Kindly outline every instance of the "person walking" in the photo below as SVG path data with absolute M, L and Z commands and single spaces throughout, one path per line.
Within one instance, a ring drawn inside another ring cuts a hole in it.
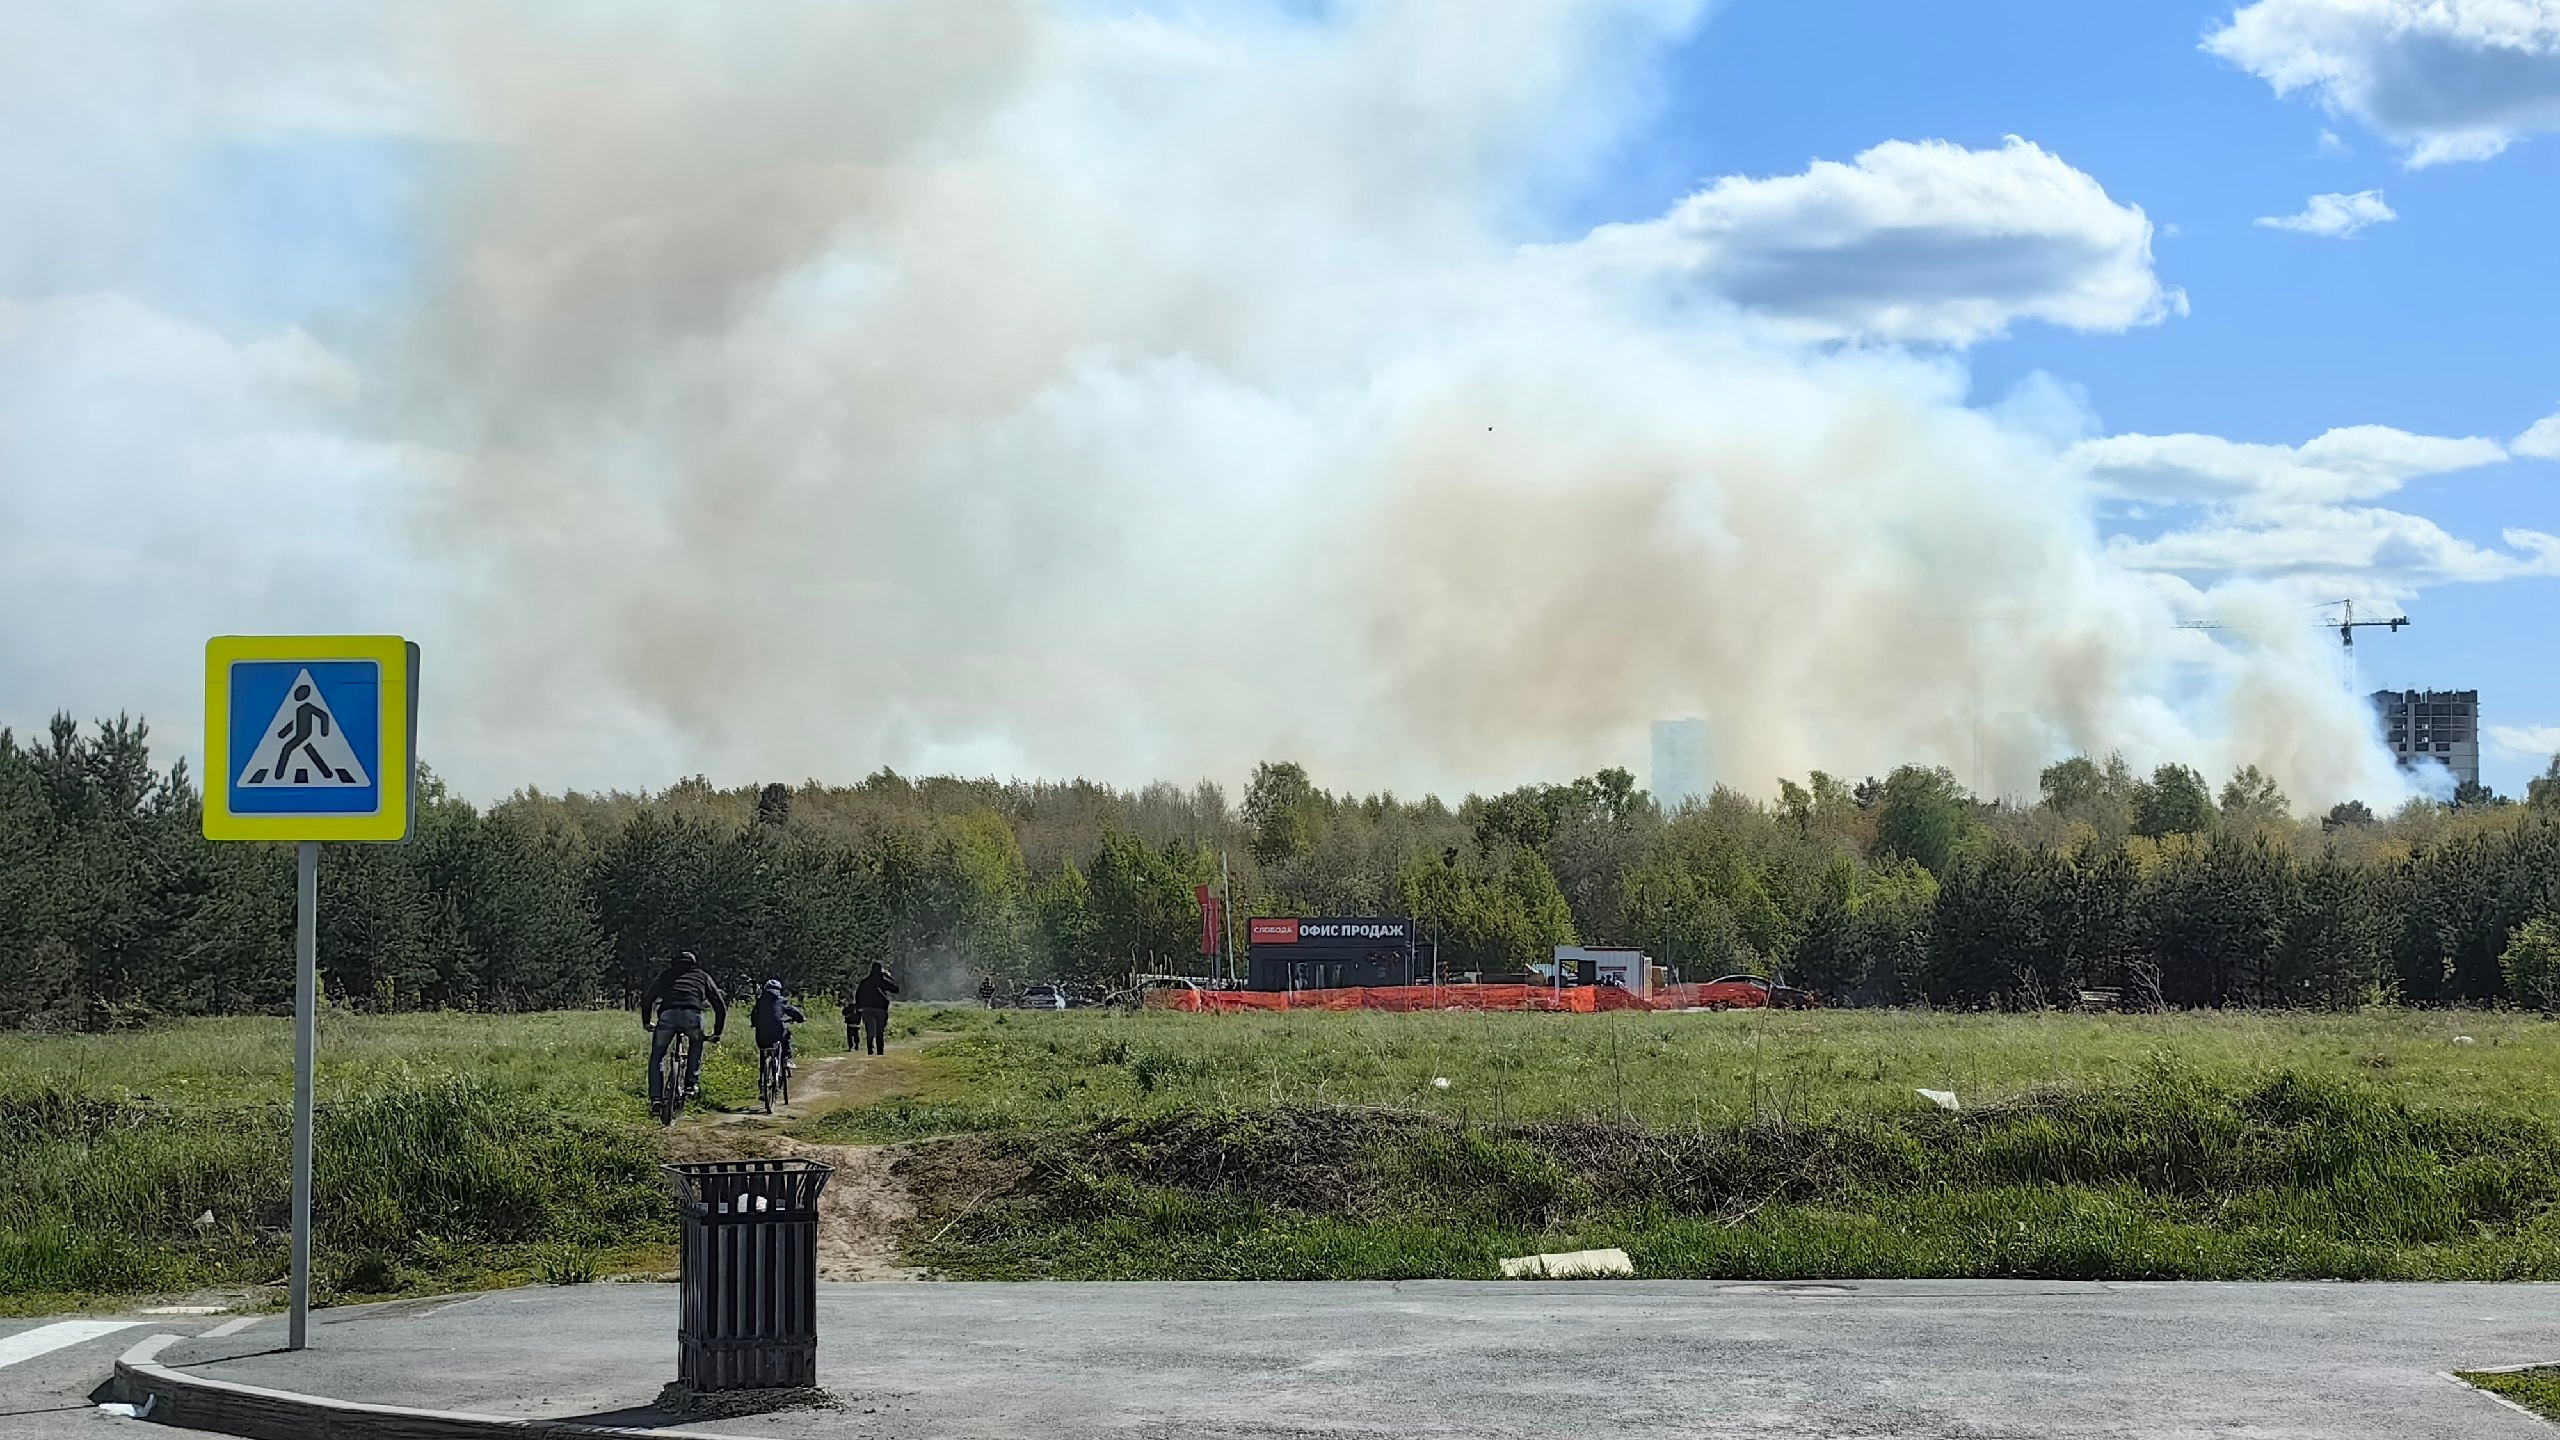
M 993 975 L 983 975 L 978 988 L 978 993 L 982 1008 L 992 1010 L 996 986 Z
M 900 990 L 883 963 L 873 962 L 868 973 L 857 985 L 854 998 L 854 1013 L 858 1014 L 862 1037 L 862 1052 L 874 1056 L 885 1054 L 885 1039 L 890 997 Z M 849 1033 L 847 1046 L 852 1047 L 854 1037 Z

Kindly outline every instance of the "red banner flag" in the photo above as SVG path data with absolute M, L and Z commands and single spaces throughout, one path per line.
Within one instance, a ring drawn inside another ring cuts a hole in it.
M 1202 924 L 1199 953 L 1204 956 L 1217 956 L 1223 952 L 1223 904 L 1207 885 L 1195 886 L 1195 896 L 1200 908 Z

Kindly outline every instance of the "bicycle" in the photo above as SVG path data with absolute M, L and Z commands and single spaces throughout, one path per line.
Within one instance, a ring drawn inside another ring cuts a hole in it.
M 790 1102 L 789 1085 L 792 1070 L 790 1041 L 787 1034 L 783 1039 L 763 1048 L 760 1058 L 760 1074 L 759 1089 L 764 1111 L 768 1116 L 773 1112 L 777 1097 L 784 1106 Z
M 673 1126 L 691 1094 L 684 1082 L 693 1065 L 695 1046 L 707 1042 L 708 1037 L 698 1038 L 689 1032 L 679 1031 L 670 1040 L 659 1066 L 657 1117 L 661 1126 Z

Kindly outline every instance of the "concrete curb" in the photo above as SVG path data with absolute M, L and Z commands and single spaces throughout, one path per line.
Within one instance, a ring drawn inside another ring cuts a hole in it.
M 2554 1422 L 2547 1416 L 2465 1379 L 2462 1374 L 2448 1370 L 2437 1372 L 2440 1377 L 2474 1395 L 2487 1400 L 2525 1417 L 2539 1426 L 2550 1427 Z M 2552 1368 L 2560 1362 L 2542 1361 L 2516 1365 L 2487 1367 L 2470 1367 L 2467 1373 L 2486 1375 L 2511 1374 L 2531 1370 Z
M 142 1417 L 155 1423 L 258 1440 L 735 1440 L 712 1432 L 676 1429 L 641 1429 L 356 1403 L 216 1380 L 160 1365 L 156 1357 L 163 1348 L 185 1337 L 161 1333 L 145 1339 L 120 1357 L 115 1368 L 117 1387 Z

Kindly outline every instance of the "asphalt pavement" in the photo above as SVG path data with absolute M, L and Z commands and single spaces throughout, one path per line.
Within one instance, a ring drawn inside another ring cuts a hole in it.
M 283 1321 L 218 1314 L 196 1315 L 150 1314 L 137 1312 L 24 1319 L 0 1319 L 0 1437 L 10 1440 L 63 1436 L 85 1439 L 170 1433 L 138 1430 L 134 1422 L 114 1420 L 100 1412 L 91 1394 L 111 1375 L 115 1358 L 142 1337 L 158 1333 L 198 1334 L 220 1328 L 245 1335 L 265 1327 L 281 1337 Z
M 2560 1286 L 2207 1285 L 2004 1282 L 1846 1282 L 1824 1285 L 1657 1282 L 1423 1282 L 1395 1284 L 879 1284 L 822 1286 L 822 1381 L 846 1400 L 845 1409 L 683 1423 L 736 1436 L 971 1437 L 1377 1436 L 1898 1437 L 2214 1437 L 2427 1440 L 2548 1434 L 2543 1425 L 2444 1378 L 2442 1371 L 2560 1358 Z M 377 1403 L 637 1425 L 676 1423 L 644 1408 L 674 1372 L 675 1291 L 664 1285 L 605 1285 L 506 1292 L 322 1312 L 308 1352 L 282 1354 L 269 1327 L 171 1346 L 162 1362 L 236 1382 Z M 149 1328 L 87 1346 L 94 1367 Z

